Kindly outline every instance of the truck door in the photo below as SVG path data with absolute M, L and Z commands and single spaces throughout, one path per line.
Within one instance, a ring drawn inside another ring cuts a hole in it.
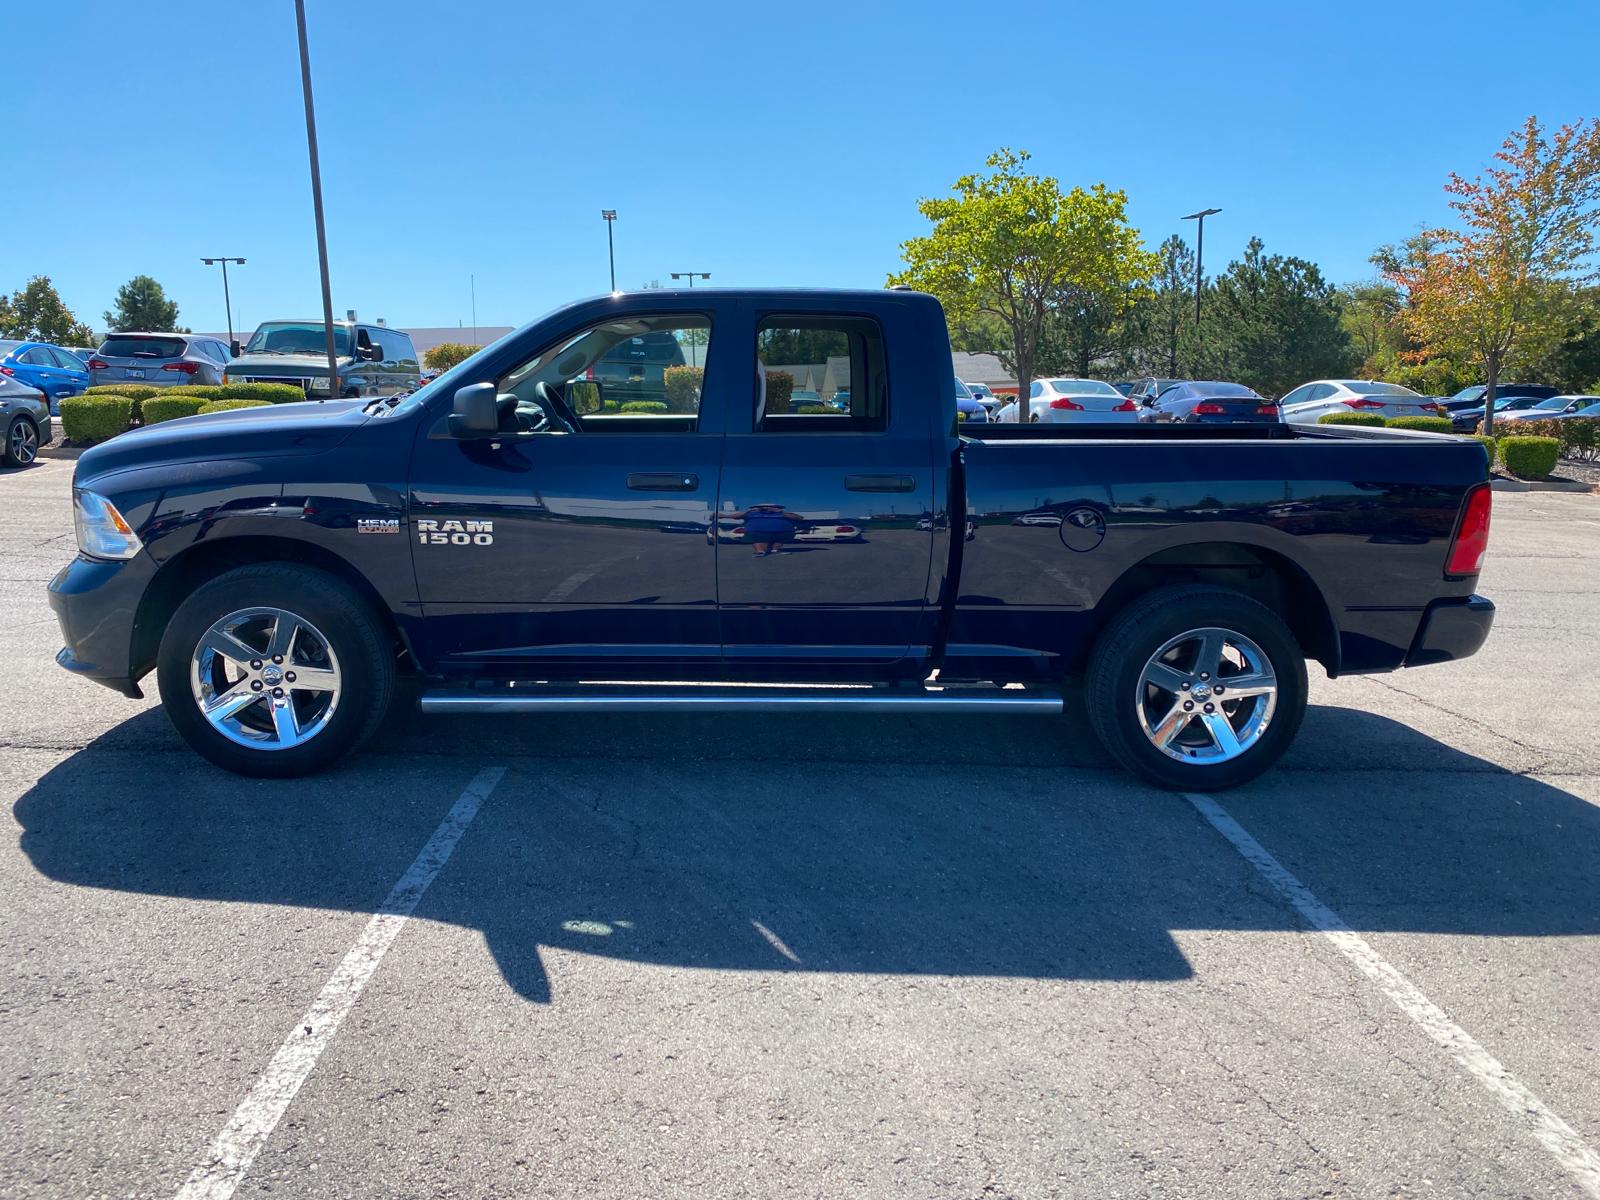
M 653 664 L 669 675 L 687 663 L 715 663 L 720 655 L 714 544 L 710 531 L 722 442 L 710 399 L 723 389 L 709 312 L 610 317 L 563 335 L 499 377 L 501 435 L 492 440 L 452 440 L 444 414 L 418 435 L 410 485 L 410 531 L 426 640 L 436 661 L 478 674 L 515 674 L 533 663 L 556 674 L 605 678 L 593 673 L 625 665 L 634 673 Z M 608 389 L 606 365 L 645 337 L 672 343 L 675 363 Z
M 883 328 L 874 317 L 817 312 L 756 312 L 752 315 L 753 347 L 743 347 L 744 379 L 730 396 L 721 488 L 716 512 L 717 574 L 725 657 L 731 665 L 771 662 L 814 668 L 821 674 L 849 674 L 844 668 L 901 661 L 921 650 L 935 523 L 934 482 L 928 409 L 895 392 L 888 370 Z M 821 401 L 791 404 L 794 391 L 820 392 Z

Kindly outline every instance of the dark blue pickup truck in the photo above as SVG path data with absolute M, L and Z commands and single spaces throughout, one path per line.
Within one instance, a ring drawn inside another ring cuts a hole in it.
M 824 711 L 1060 714 L 1066 681 L 1080 680 L 1095 733 L 1124 765 L 1161 786 L 1202 789 L 1233 786 L 1270 766 L 1296 734 L 1307 702 L 1307 658 L 1334 674 L 1386 671 L 1470 656 L 1488 636 L 1494 606 L 1473 592 L 1488 535 L 1486 452 L 1476 441 L 1397 431 L 1282 426 L 975 425 L 958 421 L 945 319 L 935 299 L 912 291 L 698 290 L 604 296 L 565 307 L 513 333 L 409 396 L 275 406 L 183 419 L 126 434 L 82 454 L 73 483 L 79 554 L 49 585 L 65 638 L 60 665 L 132 696 L 153 668 L 170 719 L 199 753 L 236 772 L 280 776 L 313 771 L 359 745 L 382 721 L 398 673 L 417 677 L 424 712 Z

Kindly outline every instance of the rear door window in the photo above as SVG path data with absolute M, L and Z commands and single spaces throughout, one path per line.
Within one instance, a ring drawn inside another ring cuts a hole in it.
M 883 336 L 877 322 L 866 317 L 797 315 L 765 317 L 758 325 L 754 428 L 758 432 L 884 432 L 888 424 L 888 386 Z

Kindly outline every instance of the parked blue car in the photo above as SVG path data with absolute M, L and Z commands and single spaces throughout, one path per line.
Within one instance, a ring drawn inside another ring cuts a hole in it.
M 90 384 L 87 364 L 70 350 L 44 342 L 0 340 L 0 373 L 46 393 L 52 414 L 58 414 L 60 399 L 82 394 Z
M 1240 424 L 1276 424 L 1282 422 L 1282 413 L 1278 405 L 1243 384 L 1217 381 L 1190 381 L 1176 384 L 1165 389 L 1155 399 L 1145 398 L 1138 420 L 1147 423 Z
M 957 377 L 954 381 L 956 396 L 956 404 L 959 420 L 970 424 L 987 423 L 991 420 L 988 408 L 974 396 L 968 386 Z

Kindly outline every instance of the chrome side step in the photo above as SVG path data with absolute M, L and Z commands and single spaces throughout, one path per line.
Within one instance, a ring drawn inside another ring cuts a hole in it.
M 1064 709 L 1060 691 L 1040 689 L 812 686 L 646 685 L 537 685 L 478 690 L 433 690 L 423 693 L 418 705 L 424 713 L 672 712 L 685 711 L 716 713 L 792 711 L 887 713 L 926 711 L 970 715 L 1002 711 L 1032 715 L 1059 715 Z

